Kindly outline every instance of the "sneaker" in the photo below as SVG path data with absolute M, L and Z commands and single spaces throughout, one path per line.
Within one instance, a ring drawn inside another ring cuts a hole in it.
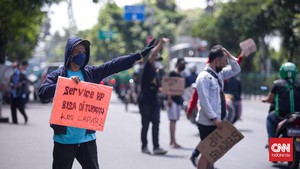
M 155 148 L 153 151 L 154 154 L 157 155 L 162 155 L 167 153 L 167 151 L 161 148 Z
M 151 154 L 150 149 L 149 151 L 148 147 L 144 147 L 143 149 L 142 147 L 142 153 L 149 154 Z
M 197 167 L 197 157 L 191 156 L 190 159 L 192 163 L 194 166 L 195 167 Z

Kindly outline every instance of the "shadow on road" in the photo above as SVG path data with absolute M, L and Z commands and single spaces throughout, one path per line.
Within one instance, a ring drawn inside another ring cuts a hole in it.
M 276 163 L 278 164 L 273 164 L 272 167 L 279 169 L 289 169 L 287 165 L 287 163 Z
M 240 132 L 245 133 L 252 133 L 254 131 L 250 129 L 238 129 Z
M 171 158 L 187 158 L 189 157 L 185 155 L 181 155 L 169 154 L 168 153 L 164 155 L 152 155 L 150 156 L 157 157 Z

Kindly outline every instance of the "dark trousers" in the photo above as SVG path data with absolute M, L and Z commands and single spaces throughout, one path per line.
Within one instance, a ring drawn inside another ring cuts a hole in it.
M 52 168 L 55 169 L 71 169 L 73 164 L 75 157 L 82 167 L 82 169 L 99 169 L 98 159 L 97 154 L 97 149 L 96 140 L 94 140 L 89 142 L 78 144 L 62 144 L 55 142 L 54 141 L 53 158 L 53 163 Z
M 18 98 L 12 98 L 11 103 L 11 108 L 12 122 L 17 124 L 18 123 L 17 116 L 17 108 L 24 117 L 25 121 L 25 124 L 28 120 L 28 118 L 25 111 L 25 101 L 22 100 L 24 99 Z
M 202 125 L 197 123 L 198 130 L 199 132 L 200 140 L 202 141 L 212 132 L 218 127 L 214 126 L 210 126 Z M 195 148 L 192 154 L 193 157 L 198 157 L 200 153 L 198 149 L 196 148 Z
M 151 121 L 152 125 L 152 136 L 153 148 L 159 148 L 159 137 L 158 139 L 159 133 L 160 114 L 160 109 L 159 105 L 146 105 L 142 104 L 140 105 L 139 105 L 142 121 L 141 139 L 142 143 L 142 148 L 146 147 L 148 142 L 147 141 L 147 134 L 150 123 Z

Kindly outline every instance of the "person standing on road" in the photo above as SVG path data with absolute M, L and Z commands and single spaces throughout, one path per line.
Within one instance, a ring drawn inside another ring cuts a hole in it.
M 221 128 L 222 126 L 222 120 L 226 114 L 226 108 L 225 97 L 223 91 L 223 86 L 224 80 L 234 76 L 238 74 L 241 70 L 236 58 L 230 54 L 227 50 L 220 45 L 216 45 L 210 50 L 209 55 L 209 62 L 206 66 L 203 71 L 199 73 L 196 82 L 196 86 L 197 92 L 199 96 L 198 102 L 199 106 L 199 110 L 196 119 L 202 142 L 206 137 L 218 127 Z M 202 154 L 198 162 L 198 169 L 204 169 L 211 168 L 214 164 L 210 164 L 206 158 Z M 225 65 L 229 64 L 229 66 Z
M 173 148 L 181 148 L 181 147 L 177 142 L 175 138 L 176 122 L 179 120 L 180 116 L 181 109 L 184 101 L 182 96 L 180 95 L 169 95 L 171 94 L 167 95 L 167 100 L 165 101 L 166 109 L 168 114 L 168 118 L 170 122 L 170 146 Z M 168 76 L 171 77 L 179 77 L 184 78 L 181 74 L 185 67 L 186 62 L 185 62 L 184 58 L 178 58 L 176 64 L 176 69 L 175 71 L 171 71 Z
M 233 123 L 239 120 L 241 120 L 242 110 L 242 101 L 241 97 L 242 93 L 242 87 L 241 82 L 239 78 L 240 77 L 234 76 L 229 79 L 224 81 L 224 93 L 227 94 L 231 94 L 229 95 L 233 96 L 233 101 L 234 109 L 236 113 L 236 114 L 233 120 Z
M 196 72 L 197 68 L 196 64 L 193 65 L 189 68 L 190 74 L 184 78 L 186 78 L 186 88 L 192 86 L 193 82 L 194 84 L 198 75 Z
M 90 57 L 90 42 L 87 40 L 83 40 L 77 37 L 68 38 L 65 49 L 64 62 L 64 66 L 47 75 L 46 79 L 39 89 L 39 97 L 43 100 L 45 100 L 53 98 L 56 90 L 58 78 L 60 76 L 67 77 L 75 81 L 77 85 L 80 81 L 84 81 L 98 84 L 106 77 L 115 73 L 131 68 L 135 62 L 148 55 L 148 54 L 154 46 L 155 40 L 151 41 L 147 47 L 138 53 L 118 57 L 99 66 L 93 66 L 87 65 Z M 99 169 L 95 131 L 79 128 L 50 124 L 54 131 L 54 137 L 53 160 L 52 169 L 71 169 L 75 157 L 84 169 Z
M 12 123 L 14 124 L 18 124 L 17 113 L 17 108 L 23 116 L 25 120 L 25 124 L 27 124 L 28 120 L 28 117 L 25 111 L 25 105 L 27 101 L 27 95 L 29 91 L 28 88 L 28 80 L 25 74 L 23 73 L 26 69 L 28 64 L 27 61 L 23 61 L 21 65 L 21 67 L 17 62 L 13 64 L 13 66 L 15 70 L 10 79 L 11 93 L 11 105 Z
M 161 62 L 162 58 L 156 58 L 160 49 L 164 43 L 168 42 L 168 38 L 162 38 L 154 49 L 153 53 L 149 57 L 145 64 L 142 75 L 141 80 L 141 91 L 138 98 L 139 107 L 141 115 L 142 125 L 141 134 L 142 148 L 142 153 L 151 154 L 150 150 L 148 148 L 147 133 L 151 121 L 152 124 L 152 131 L 153 153 L 156 154 L 165 154 L 168 152 L 161 148 L 159 144 L 159 134 L 160 112 L 160 105 L 158 97 L 159 87 L 160 89 L 160 83 L 158 79 L 157 72 L 161 66 Z

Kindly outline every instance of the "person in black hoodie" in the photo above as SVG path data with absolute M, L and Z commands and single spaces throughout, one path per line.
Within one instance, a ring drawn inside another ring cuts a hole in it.
M 39 96 L 42 100 L 53 99 L 57 85 L 58 77 L 60 76 L 67 77 L 73 80 L 77 83 L 81 81 L 89 82 L 98 84 L 106 77 L 115 73 L 131 68 L 135 62 L 148 55 L 151 50 L 155 45 L 155 39 L 150 42 L 142 51 L 137 53 L 118 57 L 99 66 L 93 66 L 87 65 L 90 57 L 90 43 L 88 40 L 84 40 L 77 37 L 69 38 L 65 48 L 64 61 L 64 66 L 47 75 L 46 79 L 39 89 Z M 95 131 L 79 128 L 50 124 L 54 131 L 54 137 L 53 160 L 52 169 L 71 169 L 75 158 L 76 158 L 83 168 L 90 169 L 99 169 Z

